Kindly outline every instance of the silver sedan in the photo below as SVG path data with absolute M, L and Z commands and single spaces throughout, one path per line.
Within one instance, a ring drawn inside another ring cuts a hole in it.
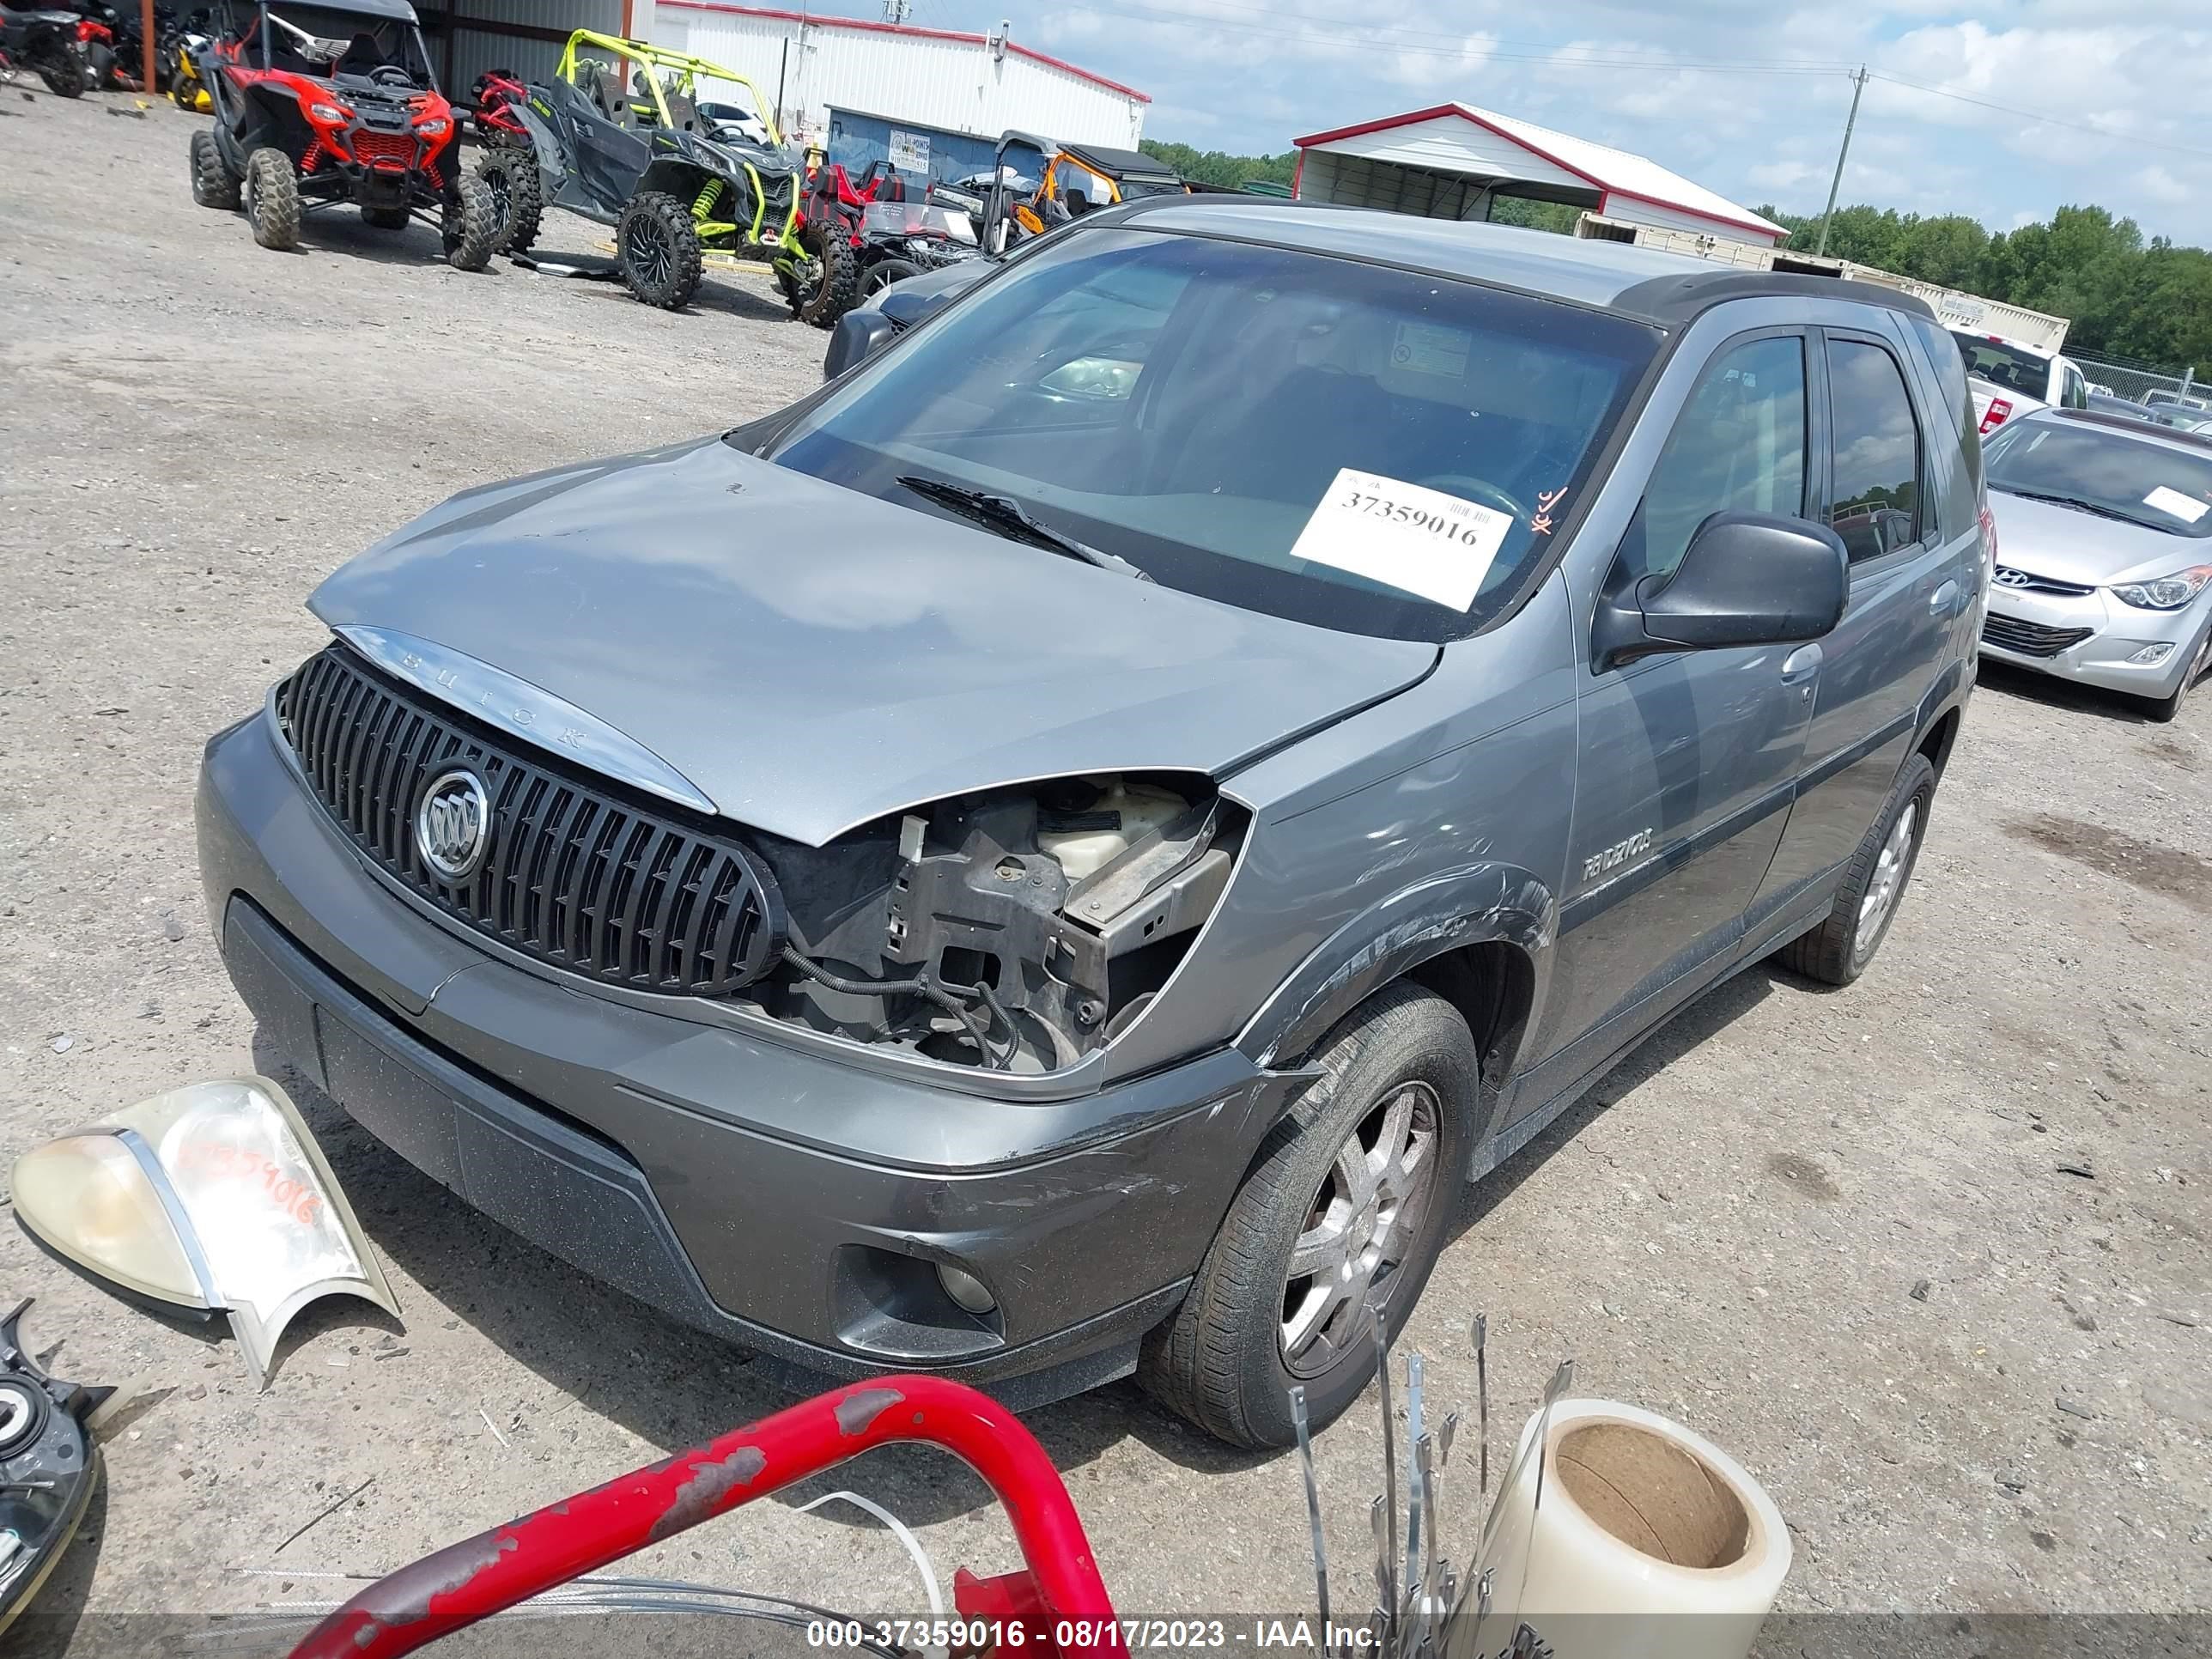
M 1986 444 L 1985 471 L 1997 532 L 1996 568 L 1980 645 L 1985 657 L 2143 699 L 2153 720 L 2170 720 L 2212 661 L 2212 438 L 2087 411 L 2050 409 L 2009 422 Z

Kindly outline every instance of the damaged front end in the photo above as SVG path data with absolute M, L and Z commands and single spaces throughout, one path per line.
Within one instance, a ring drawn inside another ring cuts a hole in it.
M 1186 774 L 1123 774 L 1059 780 L 966 796 L 864 826 L 817 848 L 757 834 L 752 837 L 781 889 L 788 933 L 776 966 L 744 992 L 769 1016 L 857 1042 L 902 1048 L 932 1060 L 1030 1074 L 1065 1069 L 1121 1034 L 1168 982 L 1225 890 L 1247 827 L 1246 815 L 1202 778 Z

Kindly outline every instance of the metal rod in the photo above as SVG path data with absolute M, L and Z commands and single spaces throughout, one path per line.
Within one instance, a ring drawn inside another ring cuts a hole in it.
M 1431 1437 L 1425 1434 L 1414 1442 L 1413 1458 L 1419 1485 L 1419 1499 L 1423 1513 L 1425 1543 L 1420 1571 L 1419 1626 L 1425 1645 L 1437 1615 L 1434 1601 L 1437 1581 L 1438 1543 L 1437 1533 L 1434 1446 Z
M 1378 1305 L 1373 1310 L 1377 1352 L 1385 1476 L 1384 1502 L 1388 1528 L 1386 1561 L 1390 1592 L 1385 1602 L 1394 1628 L 1399 1603 L 1396 1594 L 1399 1536 L 1398 1527 L 1398 1482 L 1395 1446 L 1395 1412 L 1389 1367 L 1389 1336 L 1383 1310 Z
M 1480 1438 L 1480 1494 L 1486 1499 L 1488 1491 L 1489 1456 L 1488 1436 L 1489 1408 L 1486 1353 L 1486 1315 L 1479 1313 L 1474 1316 L 1472 1330 L 1478 1389 L 1478 1425 Z
M 1416 1605 L 1422 1588 L 1423 1531 L 1424 1478 L 1417 1461 L 1418 1449 L 1425 1437 L 1424 1427 L 1425 1360 L 1417 1350 L 1407 1355 L 1407 1431 L 1409 1470 L 1404 1591 L 1408 1605 Z
M 1305 1392 L 1302 1385 L 1294 1385 L 1288 1392 L 1304 1476 L 1308 1506 L 1311 1542 L 1316 1577 L 1318 1610 L 1324 1632 L 1330 1626 L 1331 1604 L 1316 1468 L 1310 1441 L 1309 1417 Z

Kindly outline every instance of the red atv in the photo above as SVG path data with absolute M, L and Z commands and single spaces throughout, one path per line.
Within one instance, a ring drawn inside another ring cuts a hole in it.
M 472 88 L 473 107 L 472 115 L 477 142 L 487 148 L 502 145 L 527 146 L 530 136 L 513 107 L 527 100 L 527 88 L 512 70 L 495 68 L 478 76 Z
M 481 270 L 489 264 L 499 226 L 485 186 L 460 166 L 456 112 L 436 88 L 414 11 L 406 0 L 263 0 L 245 29 L 216 47 L 204 77 L 213 104 L 214 125 L 191 137 L 191 166 L 194 198 L 209 209 L 244 209 L 258 243 L 277 251 L 296 246 L 304 216 L 337 205 L 356 204 L 371 227 L 398 231 L 418 216 L 441 231 L 446 259 L 458 270 Z

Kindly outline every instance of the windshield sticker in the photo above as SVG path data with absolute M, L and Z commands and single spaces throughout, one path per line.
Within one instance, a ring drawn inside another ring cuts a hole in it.
M 2155 488 L 2143 498 L 2142 503 L 2193 525 L 2212 509 L 2212 504 L 2189 496 L 2162 484 Z
M 1530 524 L 1531 532 L 1536 535 L 1549 535 L 1553 528 L 1552 511 L 1567 493 L 1565 486 L 1551 491 L 1539 491 L 1537 497 L 1537 511 Z
M 1463 612 L 1469 609 L 1514 520 L 1505 513 L 1425 487 L 1347 468 L 1340 470 L 1290 551 L 1294 558 L 1336 568 Z
M 1393 368 L 1413 372 L 1460 379 L 1464 378 L 1472 340 L 1472 331 L 1440 325 L 1401 321 L 1397 325 L 1390 360 Z

